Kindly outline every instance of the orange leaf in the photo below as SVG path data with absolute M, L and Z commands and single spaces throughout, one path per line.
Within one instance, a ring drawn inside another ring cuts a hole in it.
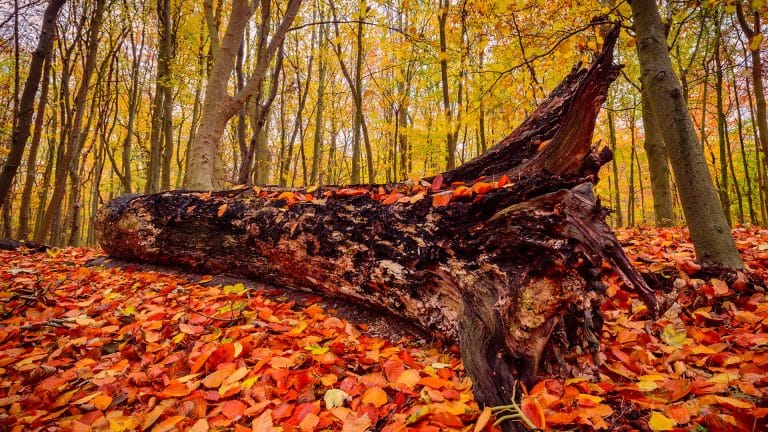
M 538 429 L 545 430 L 546 426 L 545 416 L 543 408 L 536 399 L 529 399 L 524 400 L 521 404 L 521 411 Z
M 676 424 L 685 424 L 689 422 L 691 418 L 691 413 L 686 407 L 679 405 L 670 406 L 665 409 L 666 416 L 670 418 L 676 422 Z
M 228 205 L 227 203 L 223 203 L 218 209 L 217 213 L 217 217 L 220 218 L 223 216 L 226 211 L 228 207 Z
M 447 192 L 433 195 L 432 205 L 434 208 L 447 206 L 450 202 L 452 196 L 452 192 Z
M 92 400 L 91 403 L 98 409 L 103 411 L 107 409 L 111 403 L 113 399 L 113 398 L 107 395 L 101 394 Z
M 303 432 L 313 432 L 315 428 L 320 422 L 320 418 L 316 414 L 312 413 L 308 413 L 301 421 L 299 424 L 299 429 Z
M 455 189 L 453 197 L 455 198 L 466 197 L 471 197 L 472 193 L 471 189 L 470 189 L 465 186 L 459 186 Z
M 510 184 L 510 180 L 508 176 L 505 174 L 498 179 L 496 187 L 499 188 L 506 186 L 504 185 Z
M 195 325 L 191 325 L 184 323 L 179 323 L 179 330 L 183 333 L 191 335 L 195 335 L 203 332 L 204 328 L 200 326 Z
M 206 419 L 199 419 L 189 430 L 188 432 L 207 432 L 211 428 L 210 427 Z
M 413 388 L 417 384 L 420 379 L 420 375 L 418 371 L 413 369 L 403 371 L 397 378 L 396 384 L 400 384 L 404 385 L 409 388 Z
M 178 415 L 174 416 L 168 418 L 155 426 L 152 430 L 152 432 L 169 432 L 176 429 L 175 425 L 187 417 Z
M 401 198 L 405 196 L 404 195 L 400 193 L 392 193 L 381 203 L 384 205 L 390 205 L 396 202 Z
M 447 411 L 440 411 L 433 415 L 431 420 L 440 423 L 445 426 L 452 428 L 463 428 L 464 425 L 461 419 L 455 415 Z
M 177 380 L 172 380 L 164 390 L 157 395 L 160 397 L 166 398 L 183 397 L 189 395 L 192 391 L 186 385 L 182 383 Z
M 345 420 L 342 428 L 342 432 L 366 432 L 372 423 L 370 419 L 366 413 L 361 416 L 356 418 L 349 418 L 354 416 L 351 413 Z
M 709 282 L 711 282 L 715 296 L 720 297 L 727 295 L 730 291 L 728 285 L 724 281 L 714 278 Z
M 238 419 L 243 416 L 246 406 L 244 403 L 238 400 L 229 400 L 222 403 L 221 409 L 224 416 L 233 421 Z
M 475 424 L 473 432 L 478 432 L 482 431 L 489 422 L 492 416 L 492 412 L 490 407 L 485 407 L 479 416 Z
M 253 432 L 271 432 L 274 430 L 273 426 L 272 413 L 272 409 L 266 409 L 260 416 L 253 421 L 251 426 Z
M 224 365 L 219 369 L 205 377 L 205 378 L 202 382 L 205 387 L 210 388 L 219 388 L 226 378 L 234 372 L 235 365 L 230 363 Z
M 363 395 L 362 400 L 363 403 L 372 404 L 378 408 L 384 405 L 388 402 L 388 397 L 385 391 L 378 387 L 372 387 L 367 389 Z
M 478 182 L 473 185 L 472 190 L 474 192 L 479 195 L 482 195 L 494 189 L 494 187 L 492 184 L 485 182 Z

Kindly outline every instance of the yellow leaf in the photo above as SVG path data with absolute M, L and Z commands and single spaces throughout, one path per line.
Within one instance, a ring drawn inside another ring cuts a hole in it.
M 648 424 L 650 428 L 654 431 L 665 431 L 674 429 L 675 422 L 671 419 L 660 413 L 655 411 L 652 411 Z
M 750 38 L 749 43 L 749 48 L 751 51 L 755 51 L 759 50 L 760 46 L 761 43 L 763 39 L 763 34 L 759 33 Z
M 123 416 L 122 414 L 107 416 L 109 424 L 110 432 L 119 432 L 128 431 L 136 429 L 139 425 L 139 419 L 135 417 L 131 416 Z
M 637 387 L 642 391 L 647 392 L 655 390 L 659 386 L 653 381 L 641 381 L 637 383 Z
M 646 374 L 648 375 L 643 375 L 638 377 L 639 382 L 640 381 L 664 381 L 667 377 L 661 374 Z
M 687 342 L 690 343 L 690 339 L 687 338 L 686 330 L 684 329 L 679 332 L 675 329 L 673 325 L 669 324 L 663 329 L 661 336 L 662 341 L 668 345 L 679 348 Z
M 309 325 L 305 322 L 300 322 L 291 329 L 288 333 L 289 334 L 293 335 L 297 335 L 301 334 L 307 327 Z

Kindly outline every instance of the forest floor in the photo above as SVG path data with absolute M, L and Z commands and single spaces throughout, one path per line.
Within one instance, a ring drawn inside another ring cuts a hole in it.
M 99 249 L 78 248 L 35 253 L 0 251 L 0 430 L 147 430 L 324 431 L 493 431 L 491 410 L 477 408 L 456 347 L 440 347 L 412 330 L 345 303 L 327 303 L 317 296 L 261 286 L 234 278 L 194 275 L 143 265 L 110 262 Z M 618 230 L 617 236 L 637 266 L 677 290 L 671 307 L 661 319 L 651 321 L 643 304 L 624 290 L 608 271 L 599 383 L 577 378 L 541 381 L 525 393 L 520 410 L 530 425 L 549 430 L 632 430 L 765 431 L 768 409 L 768 293 L 749 291 L 743 276 L 729 281 L 700 276 L 685 229 Z M 751 276 L 768 282 L 768 229 L 736 228 L 735 235 Z

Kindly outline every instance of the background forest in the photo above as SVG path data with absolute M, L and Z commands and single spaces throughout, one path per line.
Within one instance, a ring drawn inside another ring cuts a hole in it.
M 200 1 L 54 0 L 61 8 L 56 19 L 51 61 L 44 61 L 30 138 L 2 209 L 2 236 L 61 245 L 94 244 L 96 239 L 90 216 L 106 201 L 118 195 L 181 188 L 229 187 L 245 183 L 268 183 L 291 187 L 351 183 L 378 183 L 425 177 L 460 164 L 490 148 L 525 119 L 577 62 L 588 63 L 602 45 L 601 30 L 608 20 L 624 22 L 616 56 L 625 66 L 600 115 L 595 139 L 615 150 L 615 161 L 602 171 L 598 192 L 606 205 L 615 209 L 609 220 L 615 226 L 683 223 L 663 149 L 663 142 L 642 89 L 628 2 L 471 0 L 326 2 L 322 0 Z M 661 1 L 672 58 L 723 206 L 731 222 L 765 225 L 768 218 L 768 131 L 763 88 L 761 0 L 748 3 Z M 8 108 L 0 112 L 0 165 L 8 165 L 12 134 L 47 2 L 18 0 L 0 5 L 0 105 Z M 199 178 L 195 160 L 213 158 L 214 178 Z M 217 127 L 223 135 L 213 154 L 206 154 L 206 140 L 217 140 Z

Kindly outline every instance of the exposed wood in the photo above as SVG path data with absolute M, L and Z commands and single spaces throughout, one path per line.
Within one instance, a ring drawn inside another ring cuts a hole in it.
M 596 114 L 619 67 L 613 65 L 611 52 L 618 32 L 617 28 L 606 37 L 606 49 L 588 69 L 572 73 L 543 106 L 522 128 L 468 166 L 444 173 L 442 178 L 471 184 L 478 175 L 508 175 L 513 182 L 478 195 L 454 198 L 447 206 L 433 206 L 434 195 L 448 193 L 439 189 L 439 179 L 428 185 L 406 183 L 354 188 L 324 187 L 311 192 L 320 199 L 306 199 L 305 191 L 265 187 L 216 192 L 177 191 L 150 195 L 127 195 L 112 201 L 96 216 L 103 249 L 115 257 L 186 266 L 191 269 L 237 274 L 277 285 L 306 289 L 388 311 L 448 342 L 459 342 L 466 370 L 472 378 L 477 401 L 487 405 L 508 405 L 518 381 L 530 383 L 540 377 L 596 376 L 604 286 L 599 277 L 607 262 L 622 276 L 627 288 L 638 293 L 652 314 L 659 312 L 655 295 L 630 263 L 604 220 L 608 212 L 591 193 L 599 167 L 610 160 L 610 150 L 597 151 L 591 144 Z M 412 198 L 390 204 L 381 201 L 396 191 Z M 504 429 L 513 431 L 518 426 L 508 423 Z M 296 192 L 305 198 L 293 202 Z

